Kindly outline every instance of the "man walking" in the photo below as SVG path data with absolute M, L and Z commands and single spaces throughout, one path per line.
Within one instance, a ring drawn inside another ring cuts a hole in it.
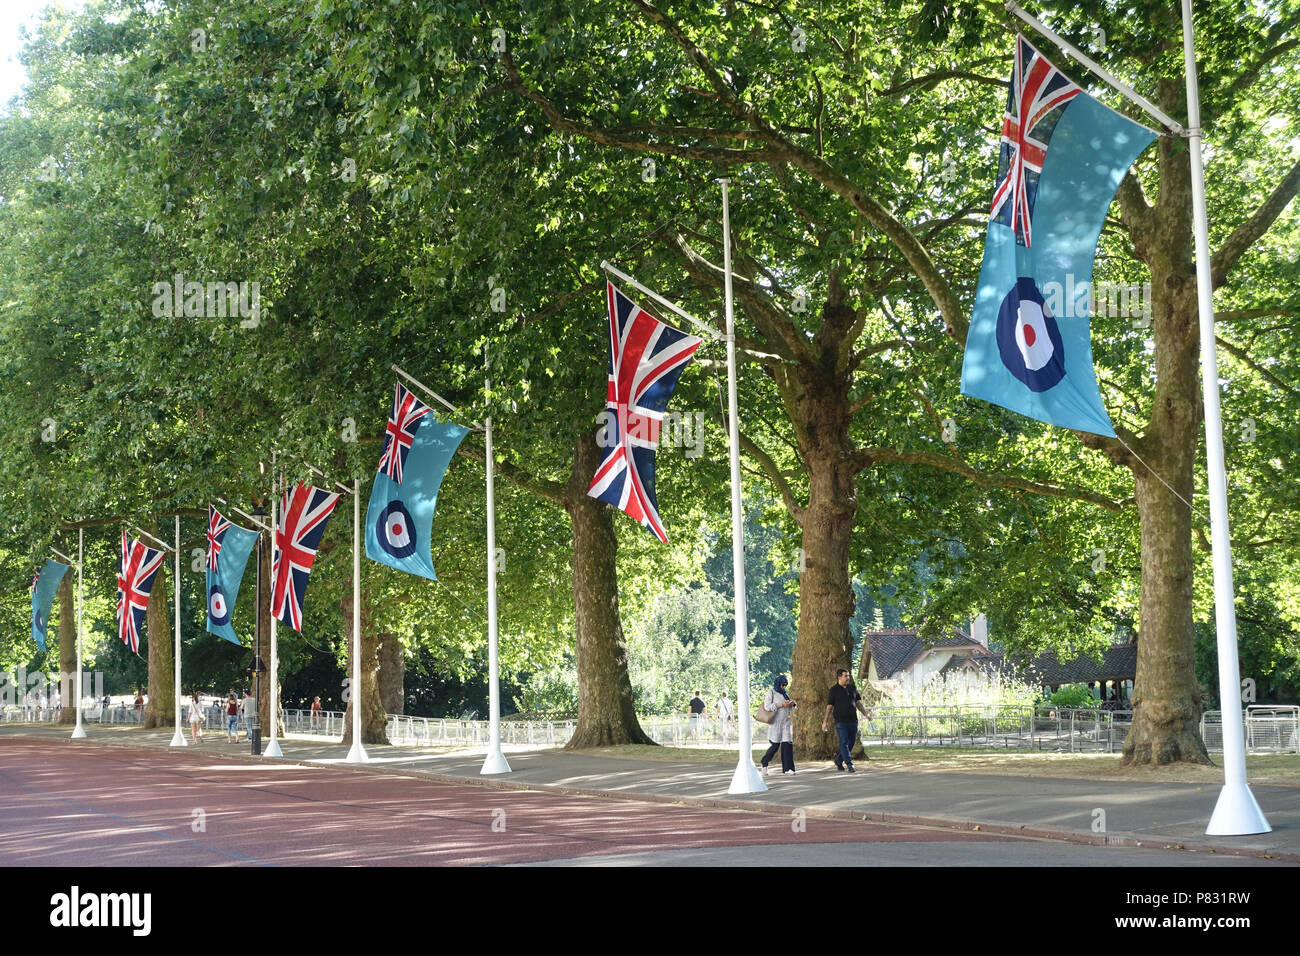
M 836 683 L 829 689 L 827 706 L 821 730 L 826 733 L 828 721 L 833 717 L 839 744 L 839 752 L 835 759 L 836 768 L 840 771 L 855 772 L 851 757 L 851 749 L 857 738 L 858 727 L 857 712 L 869 718 L 871 716 L 861 703 L 861 696 L 850 680 L 848 671 L 840 668 L 837 672 Z
M 733 706 L 726 690 L 723 690 L 716 706 L 719 720 L 725 725 L 729 723 L 731 719 L 733 710 Z
M 247 690 L 241 704 L 241 714 L 245 723 L 246 739 L 251 740 L 253 736 L 252 732 L 258 720 L 257 702 L 251 690 Z
M 706 706 L 702 698 L 702 692 L 697 689 L 689 704 L 689 720 L 691 736 L 695 738 L 699 737 L 699 723 Z

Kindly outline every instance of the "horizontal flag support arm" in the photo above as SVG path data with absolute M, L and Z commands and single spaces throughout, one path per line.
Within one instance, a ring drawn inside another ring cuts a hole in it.
M 290 453 L 280 453 L 287 457 L 291 458 L 298 462 L 315 474 L 328 481 L 332 481 L 324 472 L 297 456 Z M 334 481 L 335 488 L 341 489 L 342 493 L 349 494 L 353 494 L 353 489 L 349 486 L 343 484 L 342 482 Z
M 269 532 L 273 530 L 269 524 L 262 523 L 262 521 L 256 517 L 247 513 L 240 509 L 231 505 L 223 498 L 218 497 L 216 500 L 232 512 L 246 519 L 262 530 Z
M 427 386 L 422 383 L 393 363 L 390 368 L 409 383 L 419 389 L 438 402 L 452 414 L 460 415 L 460 410 Z M 474 430 L 484 431 L 483 425 L 475 422 L 470 424 Z
M 1130 87 L 1047 27 L 1012 0 L 1006 0 L 1005 7 L 1008 11 L 1025 22 L 1041 35 L 1050 40 L 1069 56 L 1076 60 L 1107 83 L 1118 92 L 1134 103 L 1176 135 L 1183 136 L 1188 134 L 1188 130 Z
M 127 527 L 131 529 L 141 536 L 149 539 L 157 544 L 164 552 L 175 553 L 175 548 L 151 534 L 144 531 L 137 526 L 128 524 Z
M 76 563 L 70 558 L 57 549 L 51 548 L 51 552 L 56 556 L 60 558 L 71 567 Z
M 602 269 L 627 283 L 653 299 L 682 318 L 693 324 L 713 339 L 718 340 L 725 339 L 724 335 L 711 326 L 697 319 L 665 298 L 654 292 L 614 266 L 607 261 L 601 261 Z

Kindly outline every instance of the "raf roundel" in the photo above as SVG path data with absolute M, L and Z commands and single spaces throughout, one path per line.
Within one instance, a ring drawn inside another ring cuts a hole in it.
M 410 513 L 400 500 L 393 499 L 379 513 L 376 524 L 376 538 L 381 548 L 394 558 L 406 558 L 416 552 L 416 537 Z
M 213 584 L 209 596 L 209 614 L 214 624 L 221 626 L 230 623 L 229 611 L 224 593 L 220 586 Z
M 1016 286 L 1007 293 L 1000 307 L 997 320 L 996 339 L 1002 363 L 1016 378 L 1032 391 L 1043 392 L 1057 385 L 1065 377 L 1065 355 L 1060 329 L 1032 278 L 1018 277 Z

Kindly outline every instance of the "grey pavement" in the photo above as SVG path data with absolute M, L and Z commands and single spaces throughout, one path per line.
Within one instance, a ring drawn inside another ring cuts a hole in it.
M 1255 785 L 1252 792 L 1273 828 L 1271 833 L 1239 837 L 1207 836 L 1204 830 L 1218 794 L 1218 786 L 924 771 L 877 771 L 862 763 L 857 774 L 838 773 L 829 763 L 810 766 L 793 776 L 769 775 L 767 793 L 731 796 L 727 792 L 736 762 L 631 759 L 553 750 L 507 751 L 511 774 L 480 776 L 484 753 L 407 747 L 369 747 L 370 761 L 362 766 L 345 764 L 347 749 L 335 742 L 292 738 L 280 740 L 284 763 L 322 764 L 365 772 L 391 773 L 492 788 L 525 789 L 791 815 L 799 810 L 814 817 L 958 828 L 1105 846 L 1196 851 L 1255 859 L 1300 862 L 1300 786 Z M 0 746 L 9 734 L 64 740 L 71 746 L 140 746 L 167 749 L 173 732 L 88 726 L 89 740 L 69 741 L 65 727 L 0 724 Z M 208 734 L 196 751 L 240 760 L 278 762 L 250 755 L 248 744 L 229 745 L 223 735 Z

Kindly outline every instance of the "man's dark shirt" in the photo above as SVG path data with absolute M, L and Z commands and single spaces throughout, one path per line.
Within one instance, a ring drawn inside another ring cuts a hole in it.
M 833 709 L 833 715 L 835 723 L 857 723 L 857 712 L 854 705 L 856 701 L 860 701 L 861 697 L 852 683 L 842 687 L 837 683 L 830 688 L 827 702 Z
M 705 704 L 703 700 L 698 697 L 693 697 L 690 703 L 690 712 L 693 714 L 702 714 L 705 709 Z

